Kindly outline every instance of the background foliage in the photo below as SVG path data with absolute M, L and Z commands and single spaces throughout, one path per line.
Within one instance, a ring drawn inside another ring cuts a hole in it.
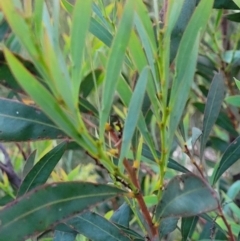
M 77 0 L 47 1 L 43 0 L 0 0 L 0 38 L 1 44 L 0 59 L 0 147 L 1 151 L 0 162 L 1 176 L 0 189 L 0 240 L 55 240 L 97 240 L 232 240 L 238 240 L 240 236 L 239 182 L 239 159 L 240 151 L 239 124 L 240 90 L 239 71 L 239 12 L 240 2 L 236 0 L 170 0 L 154 1 L 130 0 L 125 1 Z

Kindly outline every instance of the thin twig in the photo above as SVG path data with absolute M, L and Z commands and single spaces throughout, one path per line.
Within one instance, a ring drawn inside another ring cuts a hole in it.
M 222 219 L 228 231 L 229 241 L 235 241 L 234 235 L 233 235 L 231 227 L 227 221 L 223 213 L 220 203 L 218 203 L 218 207 L 219 215 Z
M 139 207 L 140 208 L 145 219 L 148 224 L 151 234 L 152 237 L 155 237 L 157 235 L 158 231 L 157 227 L 153 224 L 151 215 L 147 208 L 146 204 L 144 201 L 143 196 L 140 189 L 140 185 L 136 174 L 136 169 L 131 165 L 129 161 L 125 158 L 123 161 L 123 164 L 127 172 L 130 179 L 134 185 L 137 189 L 137 192 L 134 193 L 134 197 L 135 197 L 138 203 Z M 115 142 L 115 147 L 117 142 L 118 153 L 120 153 L 121 147 L 121 141 L 116 135 L 113 131 L 110 130 L 109 132 L 113 142 Z
M 0 149 L 2 152 L 4 156 L 5 160 L 5 164 L 1 162 L 0 163 L 0 169 L 4 172 L 5 172 L 7 176 L 9 181 L 13 187 L 14 188 L 18 189 L 20 187 L 21 181 L 21 180 L 15 172 L 13 166 L 11 162 L 11 160 L 5 148 L 1 143 L 0 145 Z
M 204 178 L 204 175 L 201 169 L 198 165 L 196 161 L 194 159 L 189 149 L 188 150 L 188 146 L 185 144 L 184 146 L 185 150 L 184 151 L 188 156 L 190 159 L 192 163 L 197 169 L 202 177 Z

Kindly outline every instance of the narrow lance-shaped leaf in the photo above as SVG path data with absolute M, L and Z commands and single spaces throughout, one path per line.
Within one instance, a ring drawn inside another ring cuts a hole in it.
M 195 127 L 193 127 L 192 130 L 192 137 L 191 141 L 192 147 L 193 149 L 197 141 L 200 137 L 202 135 L 202 131 L 199 129 Z
M 177 227 L 177 225 L 179 218 L 173 217 L 168 217 L 170 218 L 166 218 L 162 220 L 161 219 L 161 223 L 158 229 L 159 235 L 160 240 L 168 234 L 174 231 Z
M 128 235 L 121 230 L 118 226 L 99 215 L 95 213 L 91 212 L 87 212 L 80 215 L 78 216 L 73 218 L 66 222 L 66 224 L 81 234 L 94 241 L 107 241 L 105 240 L 114 241 L 130 241 L 131 239 Z
M 104 201 L 117 195 L 125 193 L 124 191 L 112 186 L 78 182 L 70 182 L 66 183 L 55 183 L 48 185 L 42 186 L 36 190 L 32 191 L 11 203 L 5 208 L 0 211 L 0 218 L 1 222 L 0 229 L 0 234 L 1 240 L 8 240 L 15 241 L 24 240 L 31 235 L 40 233 L 60 221 L 67 218 L 72 215 L 75 215 L 96 204 Z M 22 228 L 15 228 L 20 227 Z
M 54 232 L 54 237 L 53 241 L 75 241 L 76 237 L 76 233 L 70 233 L 56 230 Z
M 131 217 L 131 213 L 132 213 L 131 209 L 127 203 L 125 201 L 114 213 L 111 217 L 111 221 L 126 227 L 130 226 L 129 225 L 129 224 Z
M 207 1 L 200 1 L 193 14 L 188 24 L 180 42 L 176 58 L 176 76 L 173 81 L 170 100 L 170 118 L 169 129 L 171 132 L 169 137 L 170 141 L 172 140 L 183 112 L 188 96 L 193 79 L 195 71 L 196 63 L 198 54 L 197 53 L 199 43 L 199 39 L 202 32 L 206 25 L 212 9 L 213 0 Z
M 142 112 L 140 112 L 140 114 L 138 124 L 138 128 L 142 135 L 145 141 L 151 150 L 155 158 L 157 158 L 157 156 L 153 140 L 147 128 Z M 124 77 L 120 77 L 117 87 L 117 90 L 119 95 L 125 106 L 129 106 L 132 94 L 130 87 L 123 78 Z M 149 79 L 148 81 L 148 86 L 149 84 Z
M 207 212 L 218 208 L 218 202 L 217 195 L 213 189 L 201 178 L 191 173 L 174 177 L 168 184 L 165 190 L 164 190 L 162 198 L 158 204 L 156 210 L 156 219 L 158 220 L 163 218 L 172 217 L 186 217 L 195 216 L 199 214 Z
M 229 96 L 225 98 L 225 100 L 228 104 L 238 107 L 240 107 L 240 95 L 236 95 L 232 96 Z
M 171 42 L 170 55 L 170 61 L 172 62 L 176 55 L 181 38 L 188 23 L 191 16 L 195 9 L 197 0 L 185 0 L 180 3 L 177 3 L 180 1 L 170 1 L 172 6 L 171 13 L 170 11 L 169 21 L 171 21 L 171 28 L 173 28 L 173 30 L 171 33 L 171 39 L 170 44 Z M 168 26 L 166 31 L 171 31 L 169 30 L 168 30 Z M 177 11 L 177 14 L 174 13 Z
M 192 217 L 188 217 L 182 218 L 181 231 L 182 237 L 182 241 L 189 241 L 187 240 L 191 239 L 193 233 L 195 229 L 199 218 L 197 217 L 199 216 L 196 216 Z
M 138 80 L 130 102 L 128 112 L 124 126 L 120 156 L 119 160 L 119 164 L 121 167 L 124 158 L 125 158 L 129 150 L 132 137 L 133 137 L 134 131 L 137 125 L 139 117 L 141 110 L 143 100 L 146 88 L 148 76 L 148 71 L 149 73 L 148 67 L 144 68 L 140 75 Z
M 32 98 L 44 111 L 47 115 L 53 118 L 55 123 L 68 135 L 73 138 L 83 147 L 91 153 L 97 153 L 96 147 L 92 144 L 87 144 L 83 137 L 79 134 L 71 121 L 63 110 L 62 110 L 57 101 L 37 80 L 31 73 L 27 71 L 24 67 L 17 59 L 9 50 L 5 48 L 4 51 L 6 58 L 13 73 L 16 78 L 22 86 L 26 91 Z
M 34 163 L 36 155 L 37 150 L 34 150 L 29 156 L 26 161 L 26 164 L 24 166 L 23 173 L 22 175 L 24 179 L 26 176 L 32 168 L 34 165 Z
M 131 30 L 133 24 L 134 6 L 134 0 L 129 0 L 131 1 L 127 1 L 124 10 L 116 35 L 113 40 L 107 65 L 106 70 L 106 76 L 104 82 L 103 92 L 102 97 L 103 97 L 102 102 L 102 109 L 100 115 L 100 136 L 102 137 L 105 130 L 105 123 L 107 122 L 111 108 L 118 80 L 118 77 L 120 73 L 125 54 L 125 53 L 130 36 Z M 125 30 L 128 29 L 128 31 Z
M 19 10 L 16 9 L 14 5 L 14 1 L 10 1 L 0 0 L 0 5 L 1 9 L 5 15 L 6 18 L 11 28 L 18 37 L 22 43 L 26 48 L 32 57 L 37 58 L 38 54 L 35 43 L 32 37 L 33 35 L 30 28 L 27 24 L 22 16 L 20 15 Z
M 213 126 L 217 119 L 220 112 L 222 103 L 224 98 L 224 82 L 223 77 L 221 73 L 217 73 L 214 77 L 208 93 L 207 100 L 205 107 L 203 125 L 203 133 L 201 139 L 200 155 L 200 159 L 202 159 L 205 146 L 209 135 Z
M 72 31 L 71 34 L 71 54 L 73 63 L 72 72 L 72 83 L 74 94 L 74 103 L 78 103 L 79 90 L 81 78 L 80 77 L 80 73 L 82 66 L 83 60 L 83 56 L 85 49 L 85 43 L 87 34 L 89 27 L 91 17 L 92 7 L 92 0 L 87 0 L 89 1 L 77 1 L 74 8 L 73 13 Z
M 234 140 L 228 147 L 226 151 L 224 153 L 219 163 L 215 166 L 213 174 L 211 180 L 212 178 L 212 184 L 214 185 L 226 170 L 231 166 L 237 161 L 239 160 L 240 154 L 240 136 Z
M 0 98 L 0 141 L 6 141 L 10 142 L 12 141 L 16 142 L 25 141 L 47 139 L 59 139 L 67 136 L 61 131 L 40 109 L 33 106 L 26 105 L 22 103 L 8 99 L 4 99 Z
M 41 159 L 31 170 L 23 180 L 18 192 L 18 197 L 33 189 L 40 185 L 45 183 L 49 177 L 51 173 L 63 155 L 66 148 L 66 142 L 63 142 L 57 146 L 41 158 Z

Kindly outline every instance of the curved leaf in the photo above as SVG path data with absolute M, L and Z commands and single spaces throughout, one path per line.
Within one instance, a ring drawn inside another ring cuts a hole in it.
M 64 232 L 56 230 L 55 230 L 54 234 L 54 238 L 53 241 L 75 241 L 76 235 L 76 233 L 72 233 Z
M 125 201 L 114 213 L 111 217 L 111 221 L 126 227 L 129 227 L 129 223 L 131 218 L 131 213 L 132 213 L 131 209 L 127 203 Z
M 188 169 L 181 165 L 176 161 L 171 158 L 168 159 L 167 167 L 171 169 L 185 173 L 191 172 Z M 143 156 L 155 162 L 154 159 L 154 158 L 148 146 L 144 144 L 142 150 L 142 156 Z M 160 159 L 161 153 L 157 151 L 156 150 L 159 159 Z
M 239 160 L 240 152 L 240 136 L 234 140 L 228 147 L 226 151 L 224 153 L 219 163 L 215 168 L 212 177 L 212 184 L 214 185 L 224 172 L 232 165 L 237 161 Z
M 26 161 L 26 164 L 24 166 L 23 173 L 22 175 L 24 179 L 26 176 L 32 168 L 34 165 L 35 158 L 37 150 L 34 150 L 29 156 Z
M 193 216 L 195 217 L 190 217 L 182 218 L 181 228 L 182 240 L 183 241 L 189 241 L 187 240 L 191 239 L 193 233 L 195 229 L 199 218 L 197 217 L 199 216 Z
M 179 16 L 176 24 L 171 34 L 171 38 L 170 57 L 170 62 L 172 62 L 176 55 L 180 41 L 184 31 L 195 9 L 197 0 L 184 0 L 184 3 L 182 7 L 181 12 Z
M 203 133 L 201 139 L 200 155 L 200 159 L 202 159 L 204 150 L 206 143 L 212 128 L 217 119 L 220 112 L 222 103 L 224 98 L 224 82 L 223 77 L 221 73 L 217 73 L 214 77 L 208 93 L 207 100 L 205 107 L 204 113 L 203 128 Z
M 91 212 L 87 212 L 80 215 L 78 216 L 73 218 L 67 222 L 67 226 L 68 225 L 76 231 L 77 231 L 93 241 L 107 241 L 105 240 L 112 241 L 130 241 L 131 239 L 127 234 L 123 232 L 120 228 L 101 216 L 95 213 Z
M 180 218 L 172 217 L 168 217 L 170 218 L 166 218 L 162 220 L 161 221 L 160 225 L 158 229 L 159 233 L 159 236 L 160 240 L 165 236 L 170 233 L 174 231 L 177 227 L 178 219 Z
M 121 152 L 120 151 L 119 164 L 121 165 L 123 160 L 126 156 L 129 150 L 131 141 L 136 127 L 139 119 L 140 114 L 146 88 L 149 71 L 148 68 L 144 68 L 139 77 L 137 84 L 133 93 L 132 96 L 129 106 L 128 113 L 125 121 L 122 139 Z
M 63 155 L 67 145 L 66 142 L 63 142 L 57 146 L 41 158 L 41 159 L 31 170 L 23 180 L 18 192 L 18 197 L 28 192 L 34 188 L 40 185 L 45 183 L 49 177 L 51 173 Z
M 198 53 L 198 47 L 201 33 L 206 26 L 207 25 L 207 21 L 210 16 L 211 11 L 213 3 L 213 0 L 206 1 L 201 1 L 195 9 L 181 39 L 178 50 L 176 58 L 175 77 L 172 84 L 170 100 L 169 106 L 170 110 L 169 129 L 169 138 L 171 142 L 173 138 L 178 125 L 183 113 L 188 97 L 189 92 L 192 84 L 196 66 Z
M 218 202 L 215 191 L 202 179 L 199 177 L 189 173 L 174 177 L 168 184 L 165 190 L 164 190 L 162 198 L 156 209 L 156 216 L 157 220 L 161 218 L 174 217 L 186 217 L 193 216 L 216 209 L 218 206 Z
M 73 64 L 72 73 L 72 79 L 73 97 L 77 104 L 78 101 L 79 91 L 79 90 L 81 78 L 80 76 L 81 70 L 83 63 L 83 57 L 85 50 L 85 46 L 86 38 L 88 31 L 90 23 L 91 16 L 92 10 L 92 0 L 87 0 L 89 1 L 76 1 L 73 11 L 72 20 L 71 43 L 70 45 L 71 49 L 71 55 Z
M 123 194 L 124 191 L 114 187 L 106 185 L 100 185 L 91 183 L 73 182 L 69 182 L 67 183 L 55 183 L 43 186 L 25 195 L 11 203 L 5 208 L 0 211 L 0 218 L 1 222 L 0 229 L 0 234 L 1 240 L 6 240 L 17 241 L 25 239 L 31 235 L 40 233 L 63 219 L 65 219 L 72 215 L 79 213 L 91 206 L 95 205 L 119 194 Z
M 237 95 L 233 96 L 229 96 L 225 98 L 225 100 L 228 104 L 238 107 L 240 107 L 240 95 Z
M 0 140 L 9 142 L 14 141 L 14 142 L 34 140 L 47 139 L 57 139 L 62 138 L 66 136 L 41 110 L 35 107 L 23 104 L 19 102 L 7 99 L 0 98 Z
M 112 43 L 110 54 L 108 58 L 108 62 L 106 68 L 106 75 L 104 83 L 102 98 L 102 108 L 100 118 L 100 136 L 103 136 L 104 130 L 105 130 L 104 126 L 108 119 L 114 97 L 114 94 L 117 86 L 118 78 L 121 70 L 125 55 L 125 53 L 130 36 L 131 32 L 130 30 L 133 25 L 134 7 L 134 1 L 131 0 L 126 2 L 121 20 L 120 21 L 118 29 Z M 128 31 L 125 31 L 127 27 Z
M 226 130 L 230 132 L 232 135 L 237 136 L 238 134 L 238 133 L 235 129 L 230 119 L 226 113 L 222 111 L 220 111 L 219 115 L 216 121 L 216 125 L 217 125 Z M 196 102 L 192 104 L 202 113 L 204 113 L 204 111 L 205 105 L 202 103 Z
M 200 137 L 202 135 L 202 131 L 199 129 L 195 127 L 193 127 L 192 130 L 192 137 L 191 141 L 192 147 L 193 149 L 197 141 Z

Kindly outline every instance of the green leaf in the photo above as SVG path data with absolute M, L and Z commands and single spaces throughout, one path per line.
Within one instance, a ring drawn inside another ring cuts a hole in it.
M 80 88 L 80 93 L 81 93 L 83 98 L 87 98 L 90 93 L 94 90 L 94 88 L 98 86 L 101 82 L 100 75 L 101 77 L 102 71 L 101 69 L 97 69 L 91 72 L 87 75 L 84 78 L 81 83 Z M 96 79 L 96 84 L 97 86 L 95 86 L 95 81 Z
M 199 218 L 197 217 L 199 216 L 196 216 L 192 217 L 188 217 L 182 218 L 181 228 L 182 240 L 182 241 L 186 241 L 190 240 L 195 229 Z
M 18 83 L 16 79 L 10 69 L 10 68 L 6 62 L 6 60 L 3 51 L 0 51 L 0 84 L 1 84 L 6 87 L 18 92 L 24 92 L 24 91 Z M 38 72 L 34 66 L 32 62 L 29 61 L 18 55 L 15 55 L 16 58 L 33 74 L 39 78 L 40 78 L 40 76 Z M 41 83 L 46 85 L 44 82 L 40 81 Z
M 169 158 L 167 165 L 168 168 L 185 173 L 191 172 L 189 170 L 181 165 L 177 162 L 171 158 Z M 155 162 L 153 155 L 148 146 L 144 144 L 142 150 L 142 156 L 143 156 Z M 158 151 L 156 151 L 158 158 L 159 160 L 161 157 L 161 153 Z
M 236 84 L 238 89 L 240 90 L 240 81 L 238 79 L 234 78 Z
M 61 107 L 56 99 L 41 85 L 33 75 L 31 75 L 9 50 L 5 48 L 4 51 L 6 58 L 12 72 L 16 78 L 26 91 L 32 98 L 43 110 L 48 116 L 50 116 L 59 127 L 64 130 L 65 133 L 74 139 L 83 147 L 91 153 L 96 153 L 97 151 L 95 146 L 92 142 L 90 143 L 85 140 L 83 136 L 85 133 L 81 132 L 82 136 L 78 133 L 72 121 L 64 111 Z
M 113 37 L 111 33 L 103 26 L 96 20 L 93 18 L 91 18 L 90 26 L 89 31 L 96 37 L 103 42 L 106 46 L 110 47 L 112 42 Z
M 100 185 L 91 183 L 73 182 L 69 182 L 67 183 L 54 183 L 49 185 L 45 185 L 23 196 L 11 203 L 5 208 L 0 211 L 0 218 L 1 222 L 0 229 L 0 236 L 2 240 L 8 240 L 15 241 L 24 240 L 31 235 L 40 233 L 63 219 L 81 212 L 86 209 L 100 202 L 102 202 L 119 194 L 123 194 L 124 191 L 111 186 L 100 184 Z M 20 227 L 22 228 L 15 228 Z
M 240 13 L 234 13 L 233 14 L 229 14 L 225 17 L 229 20 L 235 22 L 240 22 Z
M 85 49 L 85 44 L 90 22 L 92 10 L 92 0 L 87 0 L 89 1 L 77 1 L 74 7 L 72 19 L 71 44 L 71 55 L 73 64 L 72 71 L 72 84 L 74 96 L 74 103 L 77 103 L 78 101 L 80 83 L 81 79 L 80 74 L 83 63 L 83 57 Z
M 145 241 L 145 238 L 143 237 L 135 231 L 119 224 L 115 223 L 117 227 L 121 229 L 122 231 L 130 236 L 131 236 L 131 238 L 135 241 Z
M 112 214 L 114 215 L 112 215 L 110 220 L 115 223 L 119 224 L 126 227 L 129 227 L 129 223 L 131 218 L 131 213 L 132 213 L 131 209 L 127 203 L 125 202 Z
M 26 161 L 26 164 L 24 166 L 23 173 L 22 175 L 24 179 L 26 176 L 32 168 L 34 165 L 34 163 L 36 155 L 37 150 L 34 150 L 29 156 Z
M 23 195 L 28 192 L 46 182 L 54 168 L 61 158 L 65 151 L 66 147 L 66 142 L 63 142 L 57 146 L 41 158 L 41 159 L 31 170 L 26 176 L 22 182 L 18 192 L 18 197 Z
M 163 193 L 161 201 L 158 204 L 156 210 L 156 217 L 158 221 L 160 218 L 175 217 L 186 217 L 195 216 L 199 214 L 207 212 L 218 208 L 218 202 L 217 195 L 213 189 L 202 179 L 199 177 L 189 173 L 174 177 L 168 184 L 166 188 Z
M 54 233 L 54 237 L 53 241 L 75 241 L 76 235 L 75 233 L 62 232 L 62 231 L 55 230 Z
M 224 153 L 227 148 L 229 144 L 229 143 L 219 138 L 214 136 L 210 136 L 210 139 L 208 143 L 207 142 L 207 146 L 210 146 L 216 150 L 222 152 L 220 153 Z
M 222 57 L 223 61 L 229 64 L 232 63 L 230 64 L 234 64 L 239 63 L 240 59 L 240 51 L 238 50 L 229 50 L 225 51 L 222 55 Z
M 125 122 L 123 132 L 121 150 L 119 160 L 119 165 L 122 165 L 123 160 L 126 156 L 130 148 L 130 144 L 136 127 L 139 119 L 140 114 L 143 101 L 146 88 L 148 76 L 149 71 L 148 68 L 144 68 L 140 75 L 135 88 L 129 105 L 128 112 Z
M 175 26 L 171 34 L 171 38 L 170 57 L 170 62 L 172 62 L 176 55 L 180 41 L 191 16 L 195 9 L 197 0 L 184 0 L 184 5 L 183 3 L 182 10 L 180 7 L 181 12 L 178 18 Z M 175 12 L 172 13 L 175 14 Z
M 124 62 L 125 53 L 128 43 L 130 37 L 131 29 L 133 24 L 134 6 L 134 2 L 135 1 L 131 0 L 126 2 L 121 20 L 120 21 L 117 32 L 113 40 L 109 56 L 108 57 L 108 61 L 106 69 L 106 76 L 104 82 L 103 92 L 102 97 L 103 97 L 102 102 L 102 109 L 100 113 L 100 136 L 103 136 L 104 130 L 105 125 L 109 117 L 110 112 L 113 101 L 114 95 L 117 85 L 119 75 L 121 71 L 123 60 Z M 125 30 L 128 29 L 128 31 Z
M 120 228 L 101 216 L 95 213 L 91 212 L 85 212 L 83 214 L 73 218 L 68 221 L 67 222 L 67 226 L 68 225 L 72 228 L 85 236 L 90 239 L 94 241 L 107 241 L 105 240 L 114 241 L 130 241 L 131 239 L 127 234 L 123 232 Z
M 0 124 L 1 122 L 0 129 L 0 140 L 3 141 L 14 142 L 34 140 L 47 139 L 56 139 L 66 137 L 66 135 L 57 127 L 55 125 L 41 110 L 35 107 L 23 104 L 19 102 L 7 99 L 0 98 Z
M 177 227 L 178 219 L 180 218 L 170 217 L 168 218 L 166 218 L 162 220 L 161 221 L 160 225 L 158 229 L 159 233 L 159 236 L 160 240 L 168 234 L 174 231 Z
M 235 129 L 231 121 L 231 120 L 225 112 L 221 111 L 216 121 L 216 123 L 217 125 L 231 133 L 231 135 L 236 136 L 238 135 L 238 133 Z M 200 103 L 196 102 L 192 104 L 202 113 L 204 113 L 205 105 L 202 103 Z
M 29 53 L 34 59 L 38 59 L 38 52 L 36 47 L 36 43 L 33 39 L 33 35 L 30 28 L 27 24 L 24 19 L 21 15 L 21 11 L 14 6 L 14 1 L 8 1 L 0 0 L 0 5 L 6 19 L 12 30 L 16 35 L 21 42 L 26 48 Z
M 153 141 L 151 135 L 150 135 L 147 127 L 142 113 L 140 111 L 140 114 L 138 124 L 138 128 L 142 135 L 145 141 L 151 150 L 151 151 L 155 157 L 157 156 Z M 117 87 L 117 90 L 120 97 L 125 106 L 127 107 L 129 106 L 132 94 L 130 87 L 123 78 L 120 77 Z
M 216 0 L 214 1 L 214 5 L 213 7 L 217 9 L 239 9 L 239 7 L 233 2 L 235 1 L 229 0 Z
M 210 15 L 213 3 L 213 0 L 207 1 L 200 1 L 193 14 L 188 24 L 180 42 L 180 43 L 176 58 L 176 69 L 175 73 L 176 75 L 174 79 L 171 91 L 170 104 L 169 103 L 170 113 L 169 130 L 171 131 L 169 140 L 172 140 L 183 112 L 188 96 L 193 79 L 194 74 L 197 60 L 198 47 L 200 35 L 206 25 Z
M 157 77 L 154 62 L 154 54 L 149 37 L 145 28 L 144 27 L 140 17 L 141 17 L 136 14 L 134 17 L 134 23 L 140 39 L 147 59 L 148 64 L 152 74 L 153 78 L 155 84 L 159 82 L 157 82 Z M 141 71 L 143 71 L 142 69 Z
M 212 180 L 212 184 L 214 185 L 226 170 L 231 166 L 237 161 L 239 160 L 240 152 L 240 136 L 234 140 L 228 147 L 226 151 L 224 153 L 219 163 L 215 166 L 213 174 L 211 178 Z
M 201 139 L 200 155 L 200 159 L 202 159 L 206 143 L 212 128 L 216 121 L 220 112 L 222 103 L 224 98 L 224 90 L 225 90 L 223 77 L 221 73 L 217 73 L 214 77 L 212 82 L 208 93 L 206 105 L 205 106 L 203 124 L 203 133 Z
M 192 130 L 192 137 L 191 142 L 193 149 L 197 141 L 200 137 L 202 135 L 202 131 L 199 129 L 195 127 L 193 127 Z
M 240 95 L 236 95 L 234 96 L 230 96 L 225 98 L 225 100 L 228 104 L 238 107 L 240 107 Z

